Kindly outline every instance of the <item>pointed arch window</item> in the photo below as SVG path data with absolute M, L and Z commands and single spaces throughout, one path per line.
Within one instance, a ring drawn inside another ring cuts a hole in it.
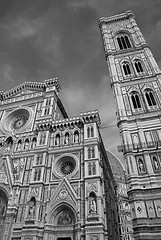
M 118 35 L 117 40 L 120 50 L 127 49 L 132 47 L 131 42 L 128 35 L 125 35 L 123 34 L 119 36 Z
M 122 65 L 125 76 L 131 75 L 131 73 L 130 64 L 128 62 L 124 62 L 123 65 Z
M 154 94 L 151 90 L 147 90 L 149 91 L 146 91 L 145 95 L 147 102 L 149 106 L 150 107 L 158 105 L 157 104 L 155 99 Z
M 140 60 L 136 60 L 134 64 L 135 68 L 137 73 L 143 73 L 143 69 L 142 64 Z
M 132 105 L 133 103 L 133 107 L 136 111 L 136 109 L 140 109 L 141 107 L 141 105 L 139 95 L 138 93 L 132 93 L 131 95 Z

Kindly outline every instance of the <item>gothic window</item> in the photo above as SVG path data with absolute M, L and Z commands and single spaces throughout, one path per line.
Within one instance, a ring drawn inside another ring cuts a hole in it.
M 92 148 L 88 148 L 87 153 L 88 151 L 88 159 L 95 158 L 95 148 L 93 146 Z
M 43 154 L 38 154 L 36 157 L 36 165 L 41 165 L 43 161 Z
M 22 141 L 20 139 L 17 144 L 16 150 L 19 151 L 22 149 Z
M 34 176 L 34 181 L 39 181 L 41 176 L 41 169 L 35 169 Z
M 131 73 L 130 64 L 128 62 L 124 62 L 122 66 L 123 67 L 124 75 L 126 76 L 131 75 Z
M 55 144 L 56 146 L 60 145 L 60 134 L 56 134 L 55 140 Z
M 94 137 L 94 130 L 93 126 L 88 126 L 87 131 L 87 136 L 88 138 L 93 137 Z
M 49 97 L 46 101 L 46 106 L 50 106 L 51 102 L 51 99 Z
M 78 131 L 75 131 L 74 134 L 74 142 L 77 143 L 79 142 L 79 135 Z
M 44 113 L 45 117 L 47 115 L 49 115 L 50 111 L 50 107 L 46 107 L 48 108 L 45 108 Z
M 54 133 L 52 133 L 50 137 L 50 146 L 53 146 L 54 144 Z
M 24 150 L 30 149 L 29 148 L 29 139 L 26 139 L 24 145 Z
M 94 161 L 93 163 L 89 163 L 88 166 L 88 175 L 96 175 L 96 165 Z
M 154 95 L 154 94 L 151 90 L 147 90 L 149 91 L 146 91 L 145 95 L 147 102 L 149 106 L 150 107 L 158 105 L 156 103 L 156 101 Z
M 140 109 L 141 107 L 141 105 L 139 95 L 138 93 L 132 93 L 131 95 L 132 105 L 133 103 L 133 107 L 136 111 L 136 109 Z
M 49 98 L 47 99 L 46 100 L 44 112 L 45 117 L 47 115 L 49 115 L 50 111 L 51 99 Z
M 35 136 L 32 140 L 31 147 L 33 150 L 36 146 L 37 140 Z
M 69 144 L 69 133 L 66 133 L 64 139 L 64 144 Z
M 45 132 L 41 132 L 40 137 L 40 145 L 44 145 L 45 143 L 46 137 L 46 133 Z
M 137 73 L 142 73 L 143 71 L 143 69 L 142 64 L 140 60 L 136 60 L 134 64 L 135 68 Z
M 118 35 L 117 40 L 120 50 L 131 48 L 132 46 L 130 41 L 129 36 L 123 34 L 119 36 Z

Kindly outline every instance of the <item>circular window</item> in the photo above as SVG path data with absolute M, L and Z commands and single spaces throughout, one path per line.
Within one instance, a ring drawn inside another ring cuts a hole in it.
M 32 118 L 32 113 L 31 109 L 27 108 L 19 108 L 9 113 L 5 118 L 3 122 L 3 128 L 8 131 L 20 131 L 26 129 L 26 128 L 29 124 Z
M 67 175 L 73 172 L 74 168 L 74 166 L 73 162 L 69 161 L 65 162 L 63 162 L 60 167 L 60 170 L 62 174 Z
M 59 157 L 55 163 L 54 170 L 55 175 L 59 176 L 57 177 L 64 176 L 73 176 L 76 172 L 78 169 L 78 161 L 76 157 L 72 155 L 68 154 L 69 155 L 66 155 Z

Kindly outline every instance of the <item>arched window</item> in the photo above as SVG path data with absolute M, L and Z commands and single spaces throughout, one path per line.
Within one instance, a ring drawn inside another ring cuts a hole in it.
M 51 102 L 51 99 L 49 97 L 46 101 L 46 106 L 50 106 Z
M 148 91 L 145 93 L 146 99 L 148 103 L 149 106 L 156 106 L 157 105 L 155 100 L 153 92 L 149 90 L 150 91 Z
M 93 146 L 92 148 L 88 148 L 87 153 L 88 151 L 88 159 L 93 158 L 95 158 L 95 148 Z
M 93 126 L 88 126 L 87 131 L 87 136 L 88 138 L 93 137 L 94 137 L 94 130 Z
M 131 95 L 131 99 L 133 104 L 134 109 L 138 109 L 141 108 L 141 105 L 138 93 L 134 93 Z
M 123 65 L 122 65 L 125 76 L 132 74 L 131 73 L 130 64 L 128 62 L 124 62 Z
M 34 176 L 34 181 L 39 181 L 41 176 L 41 169 L 35 169 Z
M 129 36 L 123 34 L 119 36 L 118 35 L 117 40 L 120 50 L 131 48 L 132 46 L 130 41 Z
M 17 144 L 17 146 L 16 150 L 19 151 L 21 150 L 22 146 L 22 141 L 20 139 Z
M 31 147 L 33 150 L 36 146 L 37 140 L 35 136 L 32 140 Z
M 45 143 L 46 137 L 46 133 L 45 132 L 41 132 L 40 135 L 40 145 L 44 145 Z
M 136 60 L 134 64 L 135 66 L 136 72 L 138 73 L 142 73 L 143 72 L 143 68 L 140 60 Z
M 43 155 L 42 154 L 38 154 L 36 158 L 36 165 L 41 165 L 43 161 Z
M 24 150 L 30 149 L 29 148 L 29 140 L 28 137 L 25 141 L 24 146 Z

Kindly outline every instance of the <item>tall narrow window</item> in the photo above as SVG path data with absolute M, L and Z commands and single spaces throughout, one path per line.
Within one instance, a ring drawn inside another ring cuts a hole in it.
M 135 64 L 135 68 L 137 72 L 138 73 L 142 73 L 143 72 L 143 68 L 141 62 L 142 61 L 137 60 L 136 62 L 135 60 L 134 66 Z
M 126 35 L 120 35 L 122 36 L 118 36 L 117 39 L 118 44 L 120 49 L 122 50 L 123 49 L 127 49 L 132 47 L 131 43 L 128 36 Z
M 147 91 L 145 95 L 149 106 L 153 106 L 157 105 L 155 100 L 154 95 L 152 91 Z
M 124 73 L 126 76 L 131 74 L 131 71 L 130 66 L 128 62 L 124 62 L 126 63 L 123 63 L 122 67 L 123 66 Z
M 41 176 L 41 169 L 35 169 L 34 177 L 34 181 L 39 181 Z
M 138 109 L 141 108 L 141 105 L 139 97 L 137 93 L 133 93 L 131 96 L 131 98 L 133 105 L 134 109 Z
M 93 126 L 88 126 L 87 131 L 87 136 L 88 138 L 93 137 L 94 137 L 94 130 Z

